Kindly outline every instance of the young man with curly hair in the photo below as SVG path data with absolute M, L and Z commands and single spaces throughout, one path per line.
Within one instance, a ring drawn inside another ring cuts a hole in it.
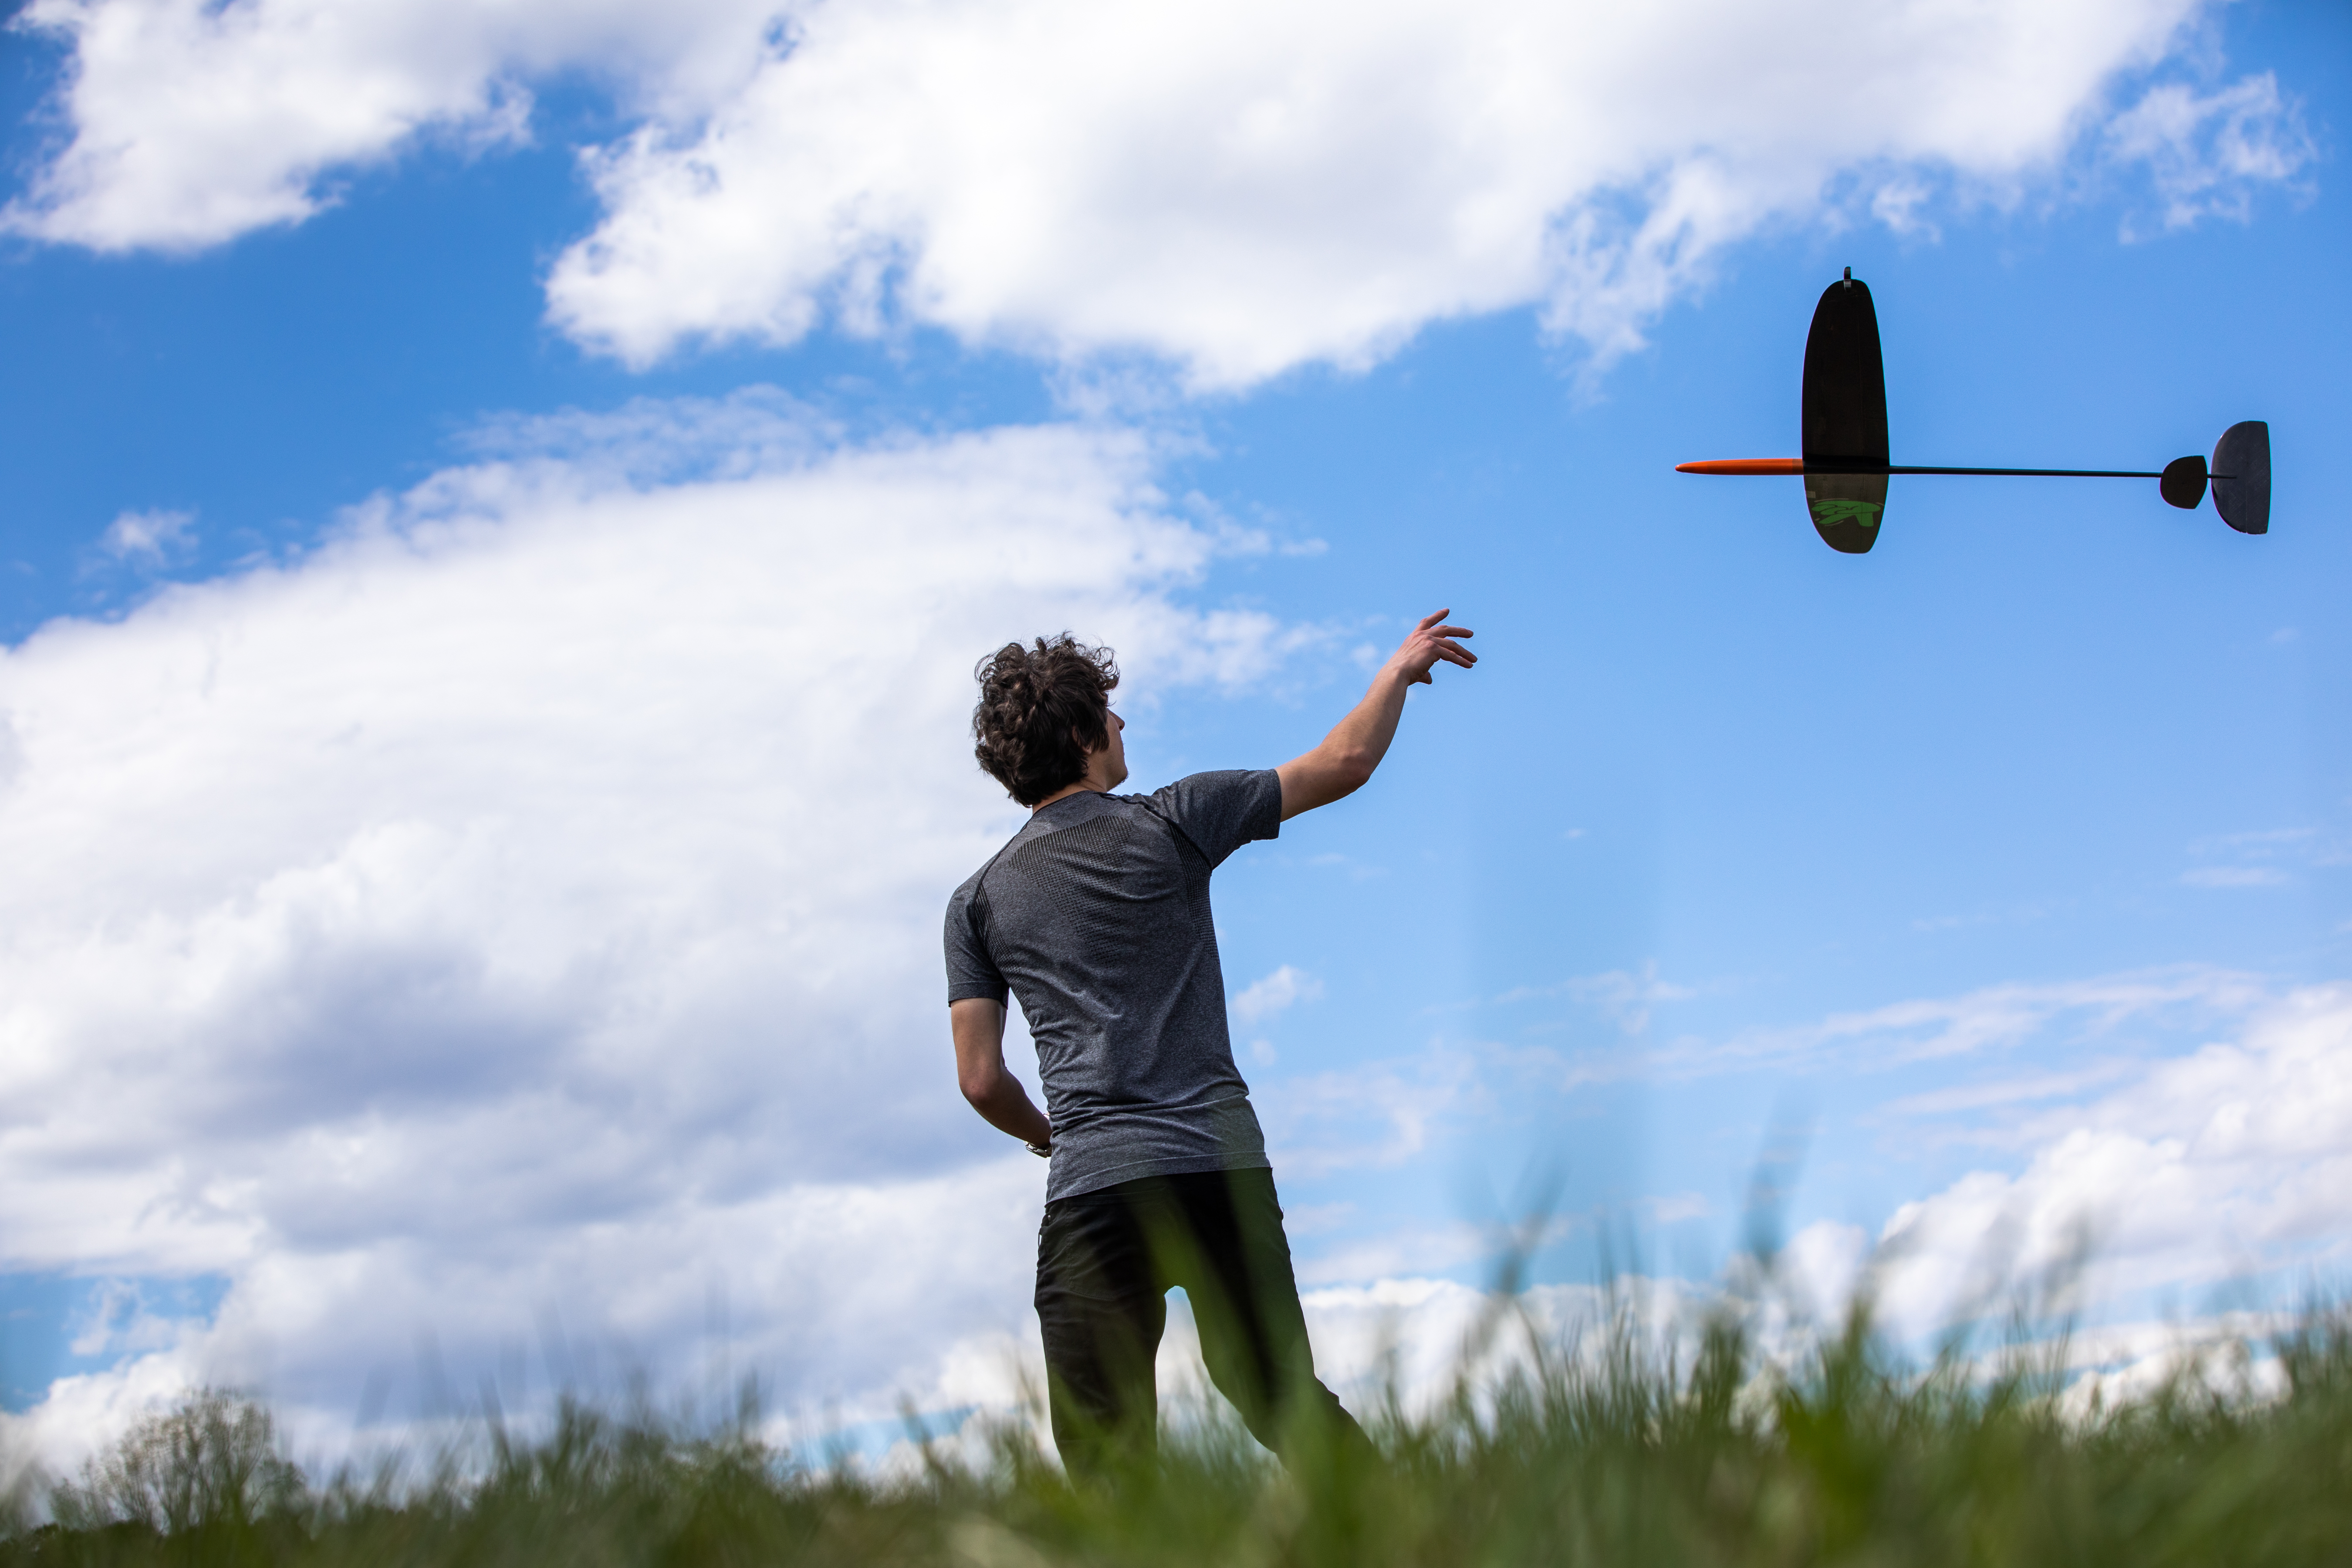
M 1442 610 L 1422 621 L 1375 678 L 1367 695 L 1315 749 L 1273 770 L 1197 773 L 1148 795 L 1111 794 L 1128 777 L 1119 718 L 1108 705 L 1118 678 L 1110 652 L 1062 637 L 1006 645 L 982 663 L 973 727 L 979 764 L 1033 812 L 1028 823 L 951 897 L 945 924 L 950 1020 L 961 1092 L 982 1117 L 1051 1160 L 1035 1286 L 1055 1443 L 1074 1471 L 1100 1471 L 1117 1452 L 1149 1454 L 1157 1423 L 1152 1361 L 1164 1327 L 1166 1290 L 1182 1285 L 1193 1307 L 1209 1373 L 1259 1439 L 1291 1462 L 1311 1445 L 1361 1442 L 1354 1424 L 1315 1373 L 1263 1135 L 1233 1058 L 1209 890 L 1212 871 L 1246 841 L 1276 837 L 1281 822 L 1348 795 L 1367 782 L 1391 745 L 1411 685 L 1430 683 L 1436 662 L 1475 664 Z M 1036 1046 L 1045 1112 L 1006 1069 L 1002 1050 L 1007 994 L 1018 999 Z

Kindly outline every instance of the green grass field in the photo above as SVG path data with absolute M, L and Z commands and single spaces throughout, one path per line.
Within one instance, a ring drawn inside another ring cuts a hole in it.
M 2107 1406 L 2065 1394 L 2047 1352 L 1902 1365 L 1857 1321 L 1789 1369 L 1769 1364 L 1727 1322 L 1707 1329 L 1686 1366 L 1658 1360 L 1628 1333 L 1526 1362 L 1428 1415 L 1377 1419 L 1378 1462 L 1307 1462 L 1292 1476 L 1215 1415 L 1171 1426 L 1159 1463 L 1103 1489 L 1072 1489 L 1023 1426 L 998 1429 L 979 1460 L 930 1455 L 895 1480 L 762 1447 L 746 1423 L 703 1432 L 569 1405 L 541 1441 L 507 1442 L 486 1422 L 478 1451 L 374 1477 L 309 1481 L 277 1454 L 266 1412 L 215 1394 L 150 1423 L 48 1499 L 55 1521 L 34 1530 L 21 1510 L 0 1547 L 0 1568 L 65 1564 L 832 1564 L 1041 1568 L 1045 1564 L 1981 1564 L 1986 1568 L 2352 1563 L 2352 1311 L 2308 1311 L 2291 1332 L 2191 1357 L 2157 1393 Z M 2258 1395 L 2248 1369 L 2275 1367 Z

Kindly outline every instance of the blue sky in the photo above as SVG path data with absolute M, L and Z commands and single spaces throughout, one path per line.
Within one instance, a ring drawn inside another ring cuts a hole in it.
M 0 369 L 0 831 L 13 871 L 0 943 L 0 1378 L 12 1425 L 59 1454 L 192 1378 L 266 1387 L 326 1444 L 359 1413 L 431 1414 L 421 1334 L 465 1387 L 581 1342 L 685 1379 L 725 1343 L 796 1410 L 985 1405 L 1033 1332 L 1024 1274 L 1042 1173 L 957 1102 L 935 1007 L 939 902 L 1018 818 L 970 769 L 960 731 L 971 662 L 997 639 L 1068 627 L 1121 647 L 1136 782 L 1278 761 L 1314 743 L 1413 616 L 1445 604 L 1479 632 L 1480 668 L 1419 693 L 1376 785 L 1231 862 L 1215 892 L 1239 1055 L 1265 1117 L 1328 1363 L 1380 1300 L 1434 1346 L 1492 1264 L 1492 1226 L 1547 1194 L 1559 1221 L 1536 1277 L 1566 1289 L 1617 1262 L 1701 1282 L 1723 1267 L 1765 1151 L 1798 1149 L 1780 1224 L 1824 1292 L 1891 1226 L 1918 1258 L 1893 1298 L 1922 1327 L 1950 1312 L 1988 1246 L 2029 1270 L 2087 1222 L 2104 1249 L 2095 1310 L 2122 1322 L 2340 1271 L 2352 1035 L 2352 657 L 2335 610 L 2347 575 L 2344 146 L 2352 26 L 2336 7 L 2105 1 L 1992 8 L 1957 43 L 1907 6 L 1864 39 L 1853 126 L 1818 113 L 1817 50 L 1773 79 L 1696 0 L 1567 49 L 1542 13 L 1377 6 L 1342 37 L 1315 6 L 1254 31 L 1221 8 L 1156 54 L 1171 13 L 1048 5 L 535 7 L 423 47 L 400 10 L 356 3 L 306 34 L 299 4 L 153 6 L 30 6 L 1 45 L 10 151 Z M 2245 417 L 2271 422 L 2279 479 L 2267 538 L 2162 506 L 2151 483 L 1899 479 L 1872 555 L 1824 550 L 1790 482 L 1677 477 L 1685 458 L 1796 453 L 1796 380 L 1812 300 L 1847 265 L 1878 300 L 1896 461 L 2158 468 Z

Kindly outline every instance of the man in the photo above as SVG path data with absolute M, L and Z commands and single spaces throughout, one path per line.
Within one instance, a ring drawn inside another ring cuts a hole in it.
M 1115 1451 L 1149 1453 L 1157 1422 L 1152 1363 L 1165 1323 L 1165 1291 L 1181 1284 L 1193 1304 L 1209 1373 L 1256 1436 L 1292 1463 L 1313 1443 L 1361 1441 L 1354 1424 L 1315 1374 L 1263 1136 L 1232 1055 L 1209 891 L 1210 873 L 1245 841 L 1276 837 L 1282 821 L 1344 797 L 1366 783 L 1389 749 L 1411 685 L 1431 683 L 1434 663 L 1475 664 L 1443 610 L 1420 621 L 1352 711 L 1312 751 L 1274 770 L 1199 773 L 1146 796 L 1110 794 L 1127 778 L 1120 720 L 1107 701 L 1118 679 L 1110 653 L 1061 638 L 1006 646 L 982 663 L 973 723 L 979 763 L 1034 814 L 1020 832 L 951 897 L 945 929 L 951 1026 L 962 1093 L 982 1118 L 1051 1160 L 1036 1283 L 1055 1443 L 1074 1472 L 1100 1471 Z M 1049 1120 L 1005 1068 L 1002 1047 L 1007 992 L 1018 998 L 1035 1043 Z

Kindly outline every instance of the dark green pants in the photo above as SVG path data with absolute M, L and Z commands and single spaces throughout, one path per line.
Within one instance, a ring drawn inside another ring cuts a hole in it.
M 1035 1302 L 1043 1330 L 1053 1431 L 1066 1467 L 1076 1473 L 1099 1472 L 1114 1451 L 1146 1456 L 1155 1442 L 1157 1410 L 1153 1360 L 1165 1328 L 1167 1290 L 1181 1286 L 1193 1306 L 1207 1371 L 1257 1438 L 1294 1465 L 1301 1443 L 1365 1445 L 1360 1429 L 1316 1376 L 1271 1172 L 1262 1168 L 1143 1178 L 1048 1203 L 1041 1227 Z

